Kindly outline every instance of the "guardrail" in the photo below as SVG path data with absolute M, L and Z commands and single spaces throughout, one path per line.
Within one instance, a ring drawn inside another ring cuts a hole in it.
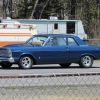
M 94 72 L 90 73 L 55 73 L 37 74 L 10 74 L 0 75 L 0 100 L 100 100 L 100 73 Z
M 92 39 L 88 39 L 84 41 L 88 41 L 86 42 L 90 45 L 96 45 L 100 46 L 100 39 L 94 39 L 96 38 Z

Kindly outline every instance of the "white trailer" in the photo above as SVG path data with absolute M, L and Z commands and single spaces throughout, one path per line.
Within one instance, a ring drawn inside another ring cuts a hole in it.
M 3 46 L 9 44 L 16 43 L 14 44 L 18 43 L 22 43 L 26 41 L 28 39 L 33 35 L 37 34 L 36 25 L 30 24 L 23 24 L 16 22 L 18 23 L 14 22 L 16 23 L 0 23 L 0 46 Z
M 57 19 L 53 18 L 51 19 L 43 19 L 39 20 L 31 19 L 15 19 L 17 20 L 11 19 L 12 20 L 3 19 L 2 23 L 3 22 L 7 22 L 5 23 L 9 22 L 18 21 L 21 23 L 28 24 L 35 24 L 36 25 L 37 33 L 40 34 L 60 34 L 58 33 L 62 34 L 60 33 L 65 34 L 72 34 L 77 36 L 84 40 L 85 39 L 87 39 L 87 34 L 86 34 L 81 20 L 59 20 L 56 18 Z

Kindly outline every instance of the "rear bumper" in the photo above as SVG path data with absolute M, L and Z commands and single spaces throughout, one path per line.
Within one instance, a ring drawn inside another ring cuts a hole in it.
M 15 62 L 13 58 L 12 57 L 8 58 L 0 57 L 0 62 L 6 61 L 9 62 L 14 63 Z

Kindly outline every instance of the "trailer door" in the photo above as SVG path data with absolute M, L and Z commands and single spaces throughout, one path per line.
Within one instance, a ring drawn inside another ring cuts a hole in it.
M 53 32 L 54 34 L 59 33 L 59 24 L 56 22 L 54 22 L 53 25 Z

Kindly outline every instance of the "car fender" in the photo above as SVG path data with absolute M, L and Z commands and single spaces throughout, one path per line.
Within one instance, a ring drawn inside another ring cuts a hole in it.
M 89 53 L 84 53 L 86 54 L 82 54 L 80 58 L 81 60 L 81 57 L 86 56 L 92 56 L 94 60 L 95 58 L 95 57 L 93 54 Z
M 32 57 L 35 61 L 36 63 L 36 59 L 35 56 L 30 53 L 26 52 L 22 53 L 19 57 L 19 60 L 22 56 L 27 55 L 28 55 Z

